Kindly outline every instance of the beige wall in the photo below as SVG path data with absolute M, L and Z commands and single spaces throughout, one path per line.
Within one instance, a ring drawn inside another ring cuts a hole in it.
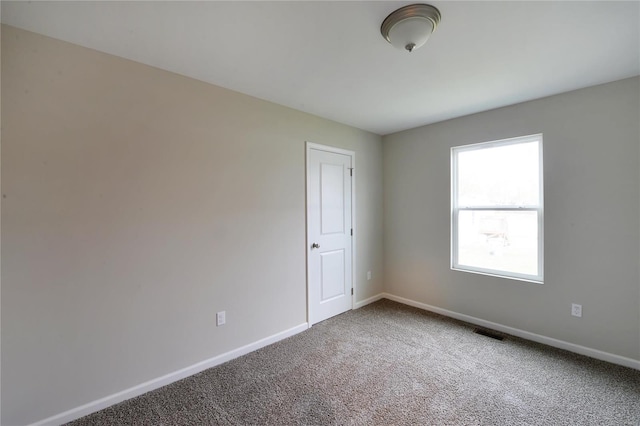
M 387 292 L 421 303 L 640 361 L 640 281 L 638 268 L 640 233 L 640 137 L 639 78 L 632 78 L 397 133 L 383 138 L 385 229 L 384 234 L 385 282 Z M 531 134 L 544 133 L 545 229 L 545 283 L 541 285 L 450 270 L 450 147 Z M 572 301 L 583 305 L 583 317 L 579 319 L 569 315 Z
M 382 292 L 382 148 L 379 136 L 160 70 L 9 27 L 2 26 L 2 216 L 2 424 L 23 424 L 46 418 L 299 325 L 306 321 L 305 224 L 305 140 L 356 151 L 357 265 L 356 291 L 359 301 Z M 227 310 L 227 326 L 215 328 L 215 311 Z M 373 270 L 373 280 L 366 281 L 366 270 Z

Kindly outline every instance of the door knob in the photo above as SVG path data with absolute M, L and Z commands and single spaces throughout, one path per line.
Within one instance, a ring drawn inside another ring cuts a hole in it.
M 320 248 L 320 245 L 316 243 L 313 243 L 311 247 L 312 249 L 316 248 Z

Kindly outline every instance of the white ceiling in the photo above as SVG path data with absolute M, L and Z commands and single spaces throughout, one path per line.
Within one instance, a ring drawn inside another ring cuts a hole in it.
M 1 22 L 177 73 L 383 135 L 413 127 L 640 74 L 640 2 L 561 2 L 429 1 L 443 14 L 441 24 L 426 45 L 411 54 L 394 49 L 380 35 L 379 27 L 388 13 L 412 1 L 306 1 L 116 2 L 112 1 L 58 2 L 1 2 Z

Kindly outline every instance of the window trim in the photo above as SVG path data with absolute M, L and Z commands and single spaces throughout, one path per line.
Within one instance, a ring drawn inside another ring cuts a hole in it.
M 544 284 L 544 189 L 543 158 L 543 133 L 524 136 L 452 147 L 451 148 L 451 240 L 451 269 L 453 270 L 536 283 Z M 499 147 L 530 142 L 538 142 L 539 168 L 539 205 L 507 206 L 458 206 L 457 202 L 458 176 L 458 164 L 457 157 L 460 152 Z M 458 219 L 460 211 L 482 211 L 480 210 L 503 211 L 536 211 L 538 220 L 538 275 L 533 275 L 464 265 L 460 265 L 458 261 Z

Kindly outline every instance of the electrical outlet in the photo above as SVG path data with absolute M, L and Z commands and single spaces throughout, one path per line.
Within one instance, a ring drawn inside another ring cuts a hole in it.
M 371 280 L 372 276 L 372 275 L 371 271 L 368 271 L 367 274 L 367 280 Z
M 216 324 L 217 326 L 221 326 L 225 324 L 226 322 L 226 311 L 221 311 L 216 314 Z
M 571 315 L 577 317 L 582 317 L 582 305 L 573 303 L 571 306 Z

